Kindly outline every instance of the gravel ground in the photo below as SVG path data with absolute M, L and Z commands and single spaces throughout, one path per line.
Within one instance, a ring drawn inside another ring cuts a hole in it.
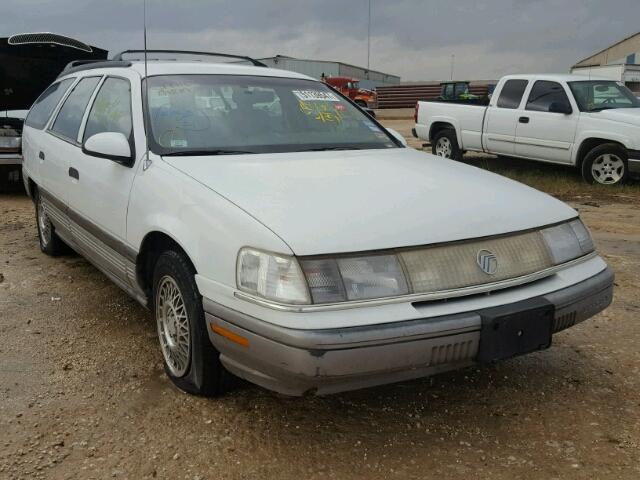
M 605 313 L 556 336 L 551 349 L 491 366 L 472 368 L 421 380 L 326 397 L 287 398 L 241 382 L 226 396 L 219 399 L 201 399 L 181 393 L 165 378 L 151 316 L 84 260 L 74 254 L 53 259 L 39 253 L 32 205 L 24 195 L 3 194 L 0 202 L 0 479 L 101 479 L 108 478 L 229 479 L 372 478 L 507 479 L 636 479 L 640 477 L 640 237 L 640 197 L 618 203 L 608 198 L 574 202 L 593 233 L 600 250 L 617 274 L 614 304 Z M 388 124 L 406 134 L 408 122 L 393 121 Z

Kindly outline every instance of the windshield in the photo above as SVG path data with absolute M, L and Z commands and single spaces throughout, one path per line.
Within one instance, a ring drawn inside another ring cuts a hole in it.
M 588 81 L 579 81 L 569 82 L 570 88 L 581 111 L 586 112 L 600 111 L 605 109 L 628 108 L 635 108 L 640 107 L 640 102 L 627 87 L 615 81 L 599 80 L 590 80 Z
M 377 122 L 354 106 L 325 84 L 316 81 L 285 78 L 219 75 L 167 75 L 150 77 L 148 89 L 151 125 L 150 146 L 154 152 L 163 155 L 189 155 L 292 152 L 299 151 L 397 148 L 397 143 Z

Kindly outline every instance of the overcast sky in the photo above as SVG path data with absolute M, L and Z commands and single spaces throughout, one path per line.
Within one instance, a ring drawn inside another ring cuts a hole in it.
M 400 75 L 405 80 L 439 80 L 449 78 L 451 58 L 455 54 L 455 77 L 461 79 L 495 79 L 504 74 L 530 72 L 567 72 L 571 65 L 594 52 L 640 29 L 640 0 L 372 0 L 371 68 Z M 365 66 L 367 56 L 367 0 L 147 0 L 149 48 L 195 49 L 240 53 L 258 57 L 280 54 L 303 58 L 337 60 Z M 29 31 L 49 31 L 67 35 L 106 49 L 113 53 L 126 48 L 142 48 L 142 0 L 3 0 L 0 18 L 0 36 Z

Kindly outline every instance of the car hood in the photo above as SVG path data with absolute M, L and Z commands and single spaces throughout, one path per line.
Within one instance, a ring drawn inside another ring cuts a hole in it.
M 640 126 L 640 108 L 618 108 L 616 109 L 610 109 L 592 113 L 597 118 L 602 118 L 614 121 L 633 125 Z
M 498 175 L 470 166 L 406 148 L 402 149 L 295 153 L 254 155 L 179 157 L 163 157 L 166 162 L 230 200 L 273 231 L 287 243 L 296 255 L 307 255 L 363 251 L 430 244 L 501 234 L 542 226 L 575 217 L 577 213 L 565 204 L 543 193 Z

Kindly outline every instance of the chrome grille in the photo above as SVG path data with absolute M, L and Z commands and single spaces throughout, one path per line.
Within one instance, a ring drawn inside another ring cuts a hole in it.
M 399 255 L 404 265 L 414 293 L 422 293 L 440 291 L 482 285 L 517 278 L 553 267 L 553 260 L 540 232 L 535 231 L 503 237 L 480 239 L 462 243 L 403 251 Z M 486 259 L 486 254 L 493 254 L 498 264 L 488 268 L 490 264 Z

